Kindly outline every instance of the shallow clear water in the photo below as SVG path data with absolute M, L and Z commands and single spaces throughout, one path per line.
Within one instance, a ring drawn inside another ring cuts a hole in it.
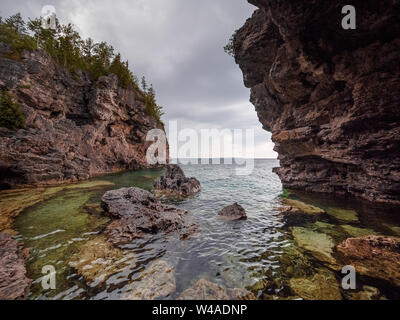
M 153 261 L 162 258 L 174 267 L 177 290 L 169 299 L 174 299 L 198 279 L 205 278 L 229 288 L 247 288 L 260 298 L 286 298 L 297 297 L 288 283 L 293 276 L 309 277 L 326 267 L 294 244 L 290 229 L 280 214 L 282 187 L 279 179 L 271 170 L 280 164 L 275 160 L 257 160 L 253 173 L 248 176 L 237 176 L 232 165 L 192 165 L 182 166 L 187 176 L 199 178 L 203 191 L 197 196 L 172 204 L 188 210 L 190 217 L 199 225 L 199 232 L 189 240 L 181 241 L 173 236 L 166 237 L 158 236 L 143 240 L 137 240 L 123 247 L 123 258 L 113 262 L 112 270 L 103 281 L 88 282 L 71 266 L 70 259 L 78 252 L 80 247 L 100 234 L 109 221 L 100 212 L 91 210 L 93 204 L 97 204 L 106 190 L 134 186 L 150 190 L 154 180 L 162 174 L 164 170 L 154 170 L 120 173 L 102 177 L 95 180 L 114 182 L 114 186 L 79 189 L 62 190 L 52 197 L 22 212 L 15 221 L 14 228 L 19 234 L 18 238 L 31 250 L 31 257 L 28 263 L 28 276 L 35 280 L 31 289 L 30 299 L 123 299 L 129 291 L 130 286 Z M 331 215 L 322 222 L 333 228 L 327 231 L 337 243 L 348 237 L 342 226 L 353 232 L 351 228 L 368 229 L 380 234 L 399 235 L 400 229 L 399 215 L 393 212 L 340 200 L 324 199 L 297 194 L 292 197 L 318 206 L 328 211 L 337 208 L 354 210 L 358 213 L 355 221 L 341 221 Z M 217 219 L 217 211 L 237 201 L 246 209 L 249 218 L 245 221 L 225 222 Z M 41 270 L 44 265 L 55 265 L 57 272 L 57 290 L 44 291 L 41 286 Z M 391 285 L 371 279 L 361 279 L 361 284 L 374 285 L 388 298 L 399 298 L 399 290 Z M 301 226 L 311 228 L 317 227 L 304 220 Z M 339 282 L 341 273 L 333 271 Z M 323 227 L 318 224 L 319 232 L 325 232 Z

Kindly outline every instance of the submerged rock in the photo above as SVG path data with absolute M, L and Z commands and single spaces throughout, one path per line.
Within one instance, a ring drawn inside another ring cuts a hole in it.
M 250 292 L 244 289 L 235 288 L 235 289 L 228 290 L 222 286 L 214 283 L 208 280 L 203 278 L 198 281 L 189 288 L 182 292 L 181 296 L 176 300 L 256 300 L 257 298 Z
M 136 281 L 131 284 L 125 299 L 130 300 L 152 300 L 164 298 L 168 297 L 176 291 L 176 281 L 173 268 L 170 264 L 162 260 L 160 260 L 153 263 L 149 268 L 142 272 L 141 276 Z
M 83 244 L 78 250 L 78 251 L 69 261 L 69 265 L 77 270 L 78 274 L 82 275 L 88 282 L 100 282 L 104 281 L 115 272 L 118 266 L 118 261 L 123 258 L 123 252 L 119 249 L 113 247 L 104 237 L 100 236 Z
M 24 250 L 18 242 L 8 233 L 2 232 L 0 235 L 0 300 L 19 300 L 26 299 L 29 291 L 31 280 L 27 278 L 26 273 L 25 263 L 29 256 L 28 250 Z
M 357 212 L 353 210 L 349 210 L 336 208 L 328 208 L 327 211 L 328 214 L 339 220 L 347 222 L 358 222 L 359 220 L 357 214 Z
M 279 210 L 281 211 L 281 215 L 285 223 L 285 228 L 289 228 L 287 227 L 302 225 L 307 222 L 315 222 L 322 217 L 325 213 L 323 209 L 305 203 L 300 201 L 285 198 L 282 201 L 283 206 Z
M 390 224 L 384 224 L 384 226 L 390 230 L 395 234 L 400 237 L 400 228 L 399 226 L 395 226 Z
M 333 239 L 329 236 L 323 233 L 319 233 L 314 231 L 310 229 L 299 227 L 293 227 L 292 232 L 294 239 L 298 246 L 310 252 L 313 256 L 319 260 L 326 262 L 330 264 L 335 264 L 336 262 L 335 258 L 332 256 L 334 245 Z
M 156 196 L 163 196 L 175 198 L 186 197 L 194 195 L 201 191 L 201 187 L 200 183 L 197 179 L 193 178 L 187 178 L 184 173 L 182 169 L 177 165 L 167 165 L 166 170 L 166 174 L 158 179 L 155 183 L 153 189 Z
M 186 215 L 188 211 L 165 205 L 156 200 L 153 194 L 145 190 L 133 187 L 135 188 L 125 188 L 106 192 L 102 198 L 102 208 L 111 218 L 116 219 L 107 227 L 105 232 L 109 239 L 113 244 L 120 245 L 128 243 L 137 238 L 142 238 L 154 234 L 161 233 L 168 234 L 178 232 L 183 240 L 197 231 L 196 225 L 188 221 Z
M 363 290 L 356 292 L 345 292 L 346 297 L 350 300 L 361 300 L 365 301 L 370 300 L 385 300 L 387 299 L 383 296 L 382 296 L 380 292 L 377 288 L 369 286 L 363 286 Z
M 400 238 L 392 238 L 380 236 L 367 236 L 365 237 L 348 239 L 336 247 L 338 252 L 343 255 L 346 264 L 354 266 L 359 274 L 388 281 L 399 287 L 400 285 Z
M 342 225 L 341 228 L 351 237 L 360 237 L 372 235 L 377 235 L 378 233 L 373 230 L 364 228 L 360 228 L 349 225 Z
M 243 220 L 247 219 L 247 215 L 245 209 L 237 203 L 234 204 L 229 206 L 225 208 L 218 213 L 218 216 L 222 219 L 232 221 L 239 220 Z
M 309 204 L 307 204 L 301 201 L 286 198 L 282 200 L 282 203 L 286 206 L 286 210 L 283 212 L 290 213 L 304 213 L 312 215 L 316 215 L 325 213 L 326 212 L 322 209 L 317 207 Z
M 340 292 L 339 282 L 337 280 L 334 274 L 330 270 L 320 269 L 314 276 L 307 278 L 294 278 L 290 279 L 290 286 L 294 293 L 302 298 L 306 300 L 342 300 L 342 296 Z
M 115 185 L 114 183 L 106 181 L 90 181 L 81 183 L 47 188 L 22 189 L 18 189 L 3 191 L 0 194 L 0 205 L 1 209 L 0 214 L 0 231 L 7 230 L 10 228 L 15 218 L 24 210 L 37 204 L 53 197 L 62 191 L 86 189 L 102 188 Z
M 297 246 L 296 247 L 294 243 L 288 246 L 282 248 L 282 253 L 279 258 L 280 264 L 282 269 L 284 273 L 283 276 L 291 278 L 296 277 L 302 277 L 309 276 L 311 273 L 313 268 L 312 263 L 308 257 L 303 254 Z

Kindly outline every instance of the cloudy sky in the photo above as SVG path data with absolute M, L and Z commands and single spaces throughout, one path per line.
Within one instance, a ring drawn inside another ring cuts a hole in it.
M 254 153 L 257 158 L 276 158 L 269 133 L 263 130 L 252 105 L 249 101 L 249 90 L 243 86 L 242 74 L 232 57 L 223 52 L 223 48 L 234 31 L 240 27 L 256 8 L 243 0 L 79 0 L 38 1 L 18 0 L 1 0 L 0 14 L 3 18 L 19 11 L 25 17 L 40 17 L 42 6 L 50 4 L 56 8 L 58 18 L 65 23 L 72 22 L 83 38 L 91 37 L 97 41 L 107 41 L 129 61 L 134 73 L 140 77 L 145 75 L 149 83 L 153 83 L 156 90 L 158 103 L 164 107 L 165 115 L 162 120 L 168 125 L 170 120 L 177 121 L 179 130 L 187 128 L 198 130 L 211 128 L 224 129 L 255 129 L 255 142 Z

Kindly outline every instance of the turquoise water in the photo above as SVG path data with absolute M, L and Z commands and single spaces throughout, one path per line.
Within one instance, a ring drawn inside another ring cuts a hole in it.
M 21 213 L 14 223 L 14 229 L 19 232 L 19 238 L 31 251 L 31 257 L 27 265 L 29 276 L 35 280 L 31 290 L 30 299 L 123 299 L 129 291 L 130 286 L 155 260 L 163 259 L 173 266 L 176 279 L 176 292 L 166 298 L 174 299 L 198 279 L 206 278 L 227 288 L 245 288 L 252 291 L 260 299 L 275 299 L 300 298 L 290 281 L 294 277 L 308 279 L 323 270 L 332 274 L 335 281 L 340 282 L 340 273 L 320 261 L 295 244 L 289 227 L 280 214 L 282 187 L 279 179 L 271 170 L 280 164 L 275 160 L 257 160 L 252 174 L 248 176 L 237 176 L 233 165 L 192 165 L 182 166 L 187 176 L 198 178 L 202 185 L 202 192 L 196 196 L 180 202 L 169 203 L 190 211 L 189 216 L 199 227 L 199 232 L 190 239 L 182 241 L 173 236 L 165 237 L 159 235 L 148 239 L 136 240 L 121 248 L 122 257 L 107 263 L 110 270 L 102 281 L 88 282 L 69 262 L 87 242 L 97 238 L 109 221 L 96 206 L 106 190 L 135 186 L 150 190 L 155 179 L 163 174 L 163 170 L 154 170 L 120 173 L 97 178 L 96 180 L 113 182 L 114 186 L 72 190 L 64 190 Z M 364 231 L 395 236 L 400 232 L 398 215 L 391 211 L 329 198 L 317 198 L 299 194 L 292 194 L 292 198 L 311 203 L 331 212 L 335 208 L 351 210 L 356 213 L 356 221 L 342 221 L 333 215 L 326 218 L 317 225 L 305 221 L 294 225 L 315 230 L 318 226 L 320 234 L 326 232 L 338 243 L 349 236 L 348 232 Z M 246 209 L 249 218 L 245 221 L 225 222 L 217 219 L 217 211 L 237 201 Z M 55 265 L 57 270 L 57 290 L 45 291 L 40 286 L 41 268 L 47 264 Z M 364 285 L 375 286 L 385 298 L 399 298 L 399 290 L 392 285 L 371 279 L 360 279 L 360 289 Z M 341 298 L 351 298 L 341 290 Z

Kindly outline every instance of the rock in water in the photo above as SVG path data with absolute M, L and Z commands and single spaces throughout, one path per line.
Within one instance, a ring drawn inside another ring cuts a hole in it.
M 186 197 L 194 195 L 201 191 L 201 187 L 200 183 L 197 179 L 193 178 L 189 178 L 185 177 L 183 170 L 177 165 L 167 165 L 166 174 L 157 180 L 154 185 L 154 191 L 157 196 L 176 197 Z
M 0 188 L 45 185 L 74 182 L 87 179 L 97 174 L 113 172 L 119 170 L 151 168 L 146 159 L 147 148 L 152 144 L 146 141 L 146 134 L 153 129 L 163 129 L 162 125 L 155 119 L 147 114 L 146 109 L 145 97 L 139 90 L 122 88 L 116 75 L 101 76 L 97 81 L 93 81 L 87 73 L 79 72 L 73 74 L 61 67 L 45 51 L 37 50 L 32 52 L 24 51 L 20 60 L 9 60 L 0 55 L 0 87 L 11 92 L 15 101 L 21 106 L 26 117 L 26 127 L 19 130 L 0 128 Z
M 180 234 L 181 238 L 186 238 L 193 234 L 197 230 L 196 225 L 188 221 L 186 215 L 188 211 L 165 205 L 156 200 L 153 194 L 145 190 L 133 187 L 135 188 L 125 188 L 106 192 L 102 198 L 102 207 L 109 216 L 115 219 L 106 229 L 106 233 L 109 239 L 113 244 L 120 245 L 128 243 L 137 238 L 142 238 L 152 234 L 163 233 L 168 234 L 176 232 Z
M 137 280 L 130 285 L 129 292 L 125 297 L 125 299 L 130 300 L 153 300 L 167 297 L 176 291 L 176 282 L 173 267 L 163 260 L 160 260 L 153 263 L 148 269 L 144 270 L 138 280 Z
M 182 292 L 181 296 L 176 300 L 256 300 L 257 298 L 250 292 L 244 289 L 237 288 L 229 290 L 220 285 L 213 283 L 206 279 L 201 279 L 189 288 Z
M 25 263 L 28 258 L 29 254 L 27 250 L 23 250 L 14 238 L 10 234 L 2 232 L 4 233 L 0 233 L 0 300 L 19 300 L 26 299 L 29 291 L 31 280 L 26 277 Z
M 312 277 L 306 278 L 294 278 L 290 279 L 290 286 L 295 294 L 306 300 L 342 300 L 338 281 L 335 277 L 335 274 L 328 270 L 322 269 Z
M 400 287 L 400 238 L 392 238 L 380 236 L 365 236 L 367 237 L 353 238 L 349 238 L 337 247 L 338 252 L 343 255 L 346 264 L 354 266 L 359 274 L 365 275 L 374 278 L 382 279 L 390 282 Z
M 344 194 L 387 203 L 400 204 L 400 164 L 398 160 L 400 136 L 399 96 L 400 88 L 400 8 L 398 2 L 389 0 L 373 1 L 356 0 L 352 2 L 362 20 L 357 20 L 357 30 L 345 30 L 340 26 L 342 5 L 337 1 L 304 0 L 290 1 L 262 0 L 247 0 L 259 8 L 235 34 L 233 44 L 235 59 L 243 71 L 245 85 L 251 89 L 251 98 L 263 127 L 272 133 L 275 149 L 279 153 L 280 167 L 275 169 L 282 181 L 285 188 L 327 193 Z
M 247 219 L 247 215 L 245 209 L 237 203 L 234 204 L 225 208 L 218 213 L 218 216 L 222 219 L 232 221 L 239 220 L 243 220 Z
M 334 247 L 334 242 L 332 238 L 324 233 L 315 232 L 314 230 L 306 228 L 298 227 L 293 227 L 292 232 L 294 239 L 298 246 L 308 251 L 316 258 L 321 261 L 326 262 L 333 265 L 336 263 L 335 258 L 332 256 Z
M 88 283 L 96 283 L 105 281 L 108 277 L 117 271 L 120 266 L 118 262 L 123 258 L 123 252 L 119 249 L 114 247 L 101 236 L 87 242 L 80 246 L 76 254 L 72 256 L 69 261 L 69 265 L 77 270 L 78 274 L 82 275 Z

